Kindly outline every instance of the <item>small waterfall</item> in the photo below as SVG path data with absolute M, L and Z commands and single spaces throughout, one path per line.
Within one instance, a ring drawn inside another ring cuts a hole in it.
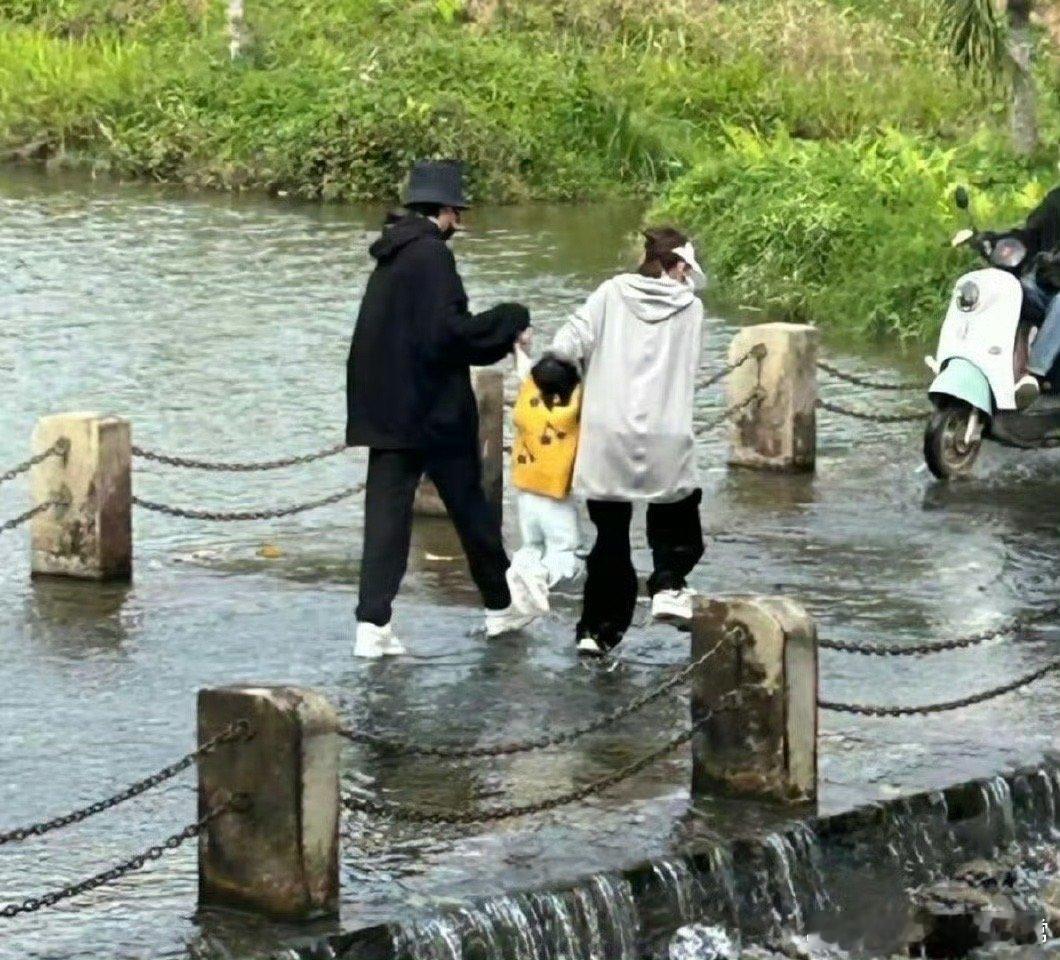
M 667 859 L 653 863 L 651 869 L 653 874 L 666 894 L 671 916 L 675 917 L 682 925 L 687 924 L 698 918 L 703 894 L 702 885 L 687 862 L 680 860 Z
M 632 890 L 627 880 L 600 874 L 576 890 L 559 893 L 531 893 L 491 898 L 478 907 L 465 907 L 450 913 L 408 923 L 394 936 L 394 951 L 399 960 L 576 960 L 638 960 L 639 924 Z
M 996 853 L 1008 846 L 1016 839 L 1012 792 L 1007 780 L 999 776 L 992 779 L 982 786 L 986 813 L 986 824 L 992 844 L 992 852 Z
M 394 940 L 394 949 L 397 956 L 409 960 L 463 960 L 463 950 L 459 916 L 439 917 L 413 921 L 401 928 Z
M 773 860 L 773 869 L 767 879 L 773 895 L 774 915 L 778 925 L 789 926 L 796 930 L 803 929 L 804 917 L 795 883 L 793 869 L 797 855 L 794 847 L 785 835 L 771 832 L 764 840 Z
M 707 856 L 711 889 L 717 893 L 725 910 L 721 917 L 726 921 L 734 925 L 738 922 L 739 911 L 736 880 L 731 847 L 716 844 L 711 847 Z

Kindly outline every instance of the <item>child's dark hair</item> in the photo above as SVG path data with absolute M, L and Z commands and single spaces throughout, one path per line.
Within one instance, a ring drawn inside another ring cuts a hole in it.
M 571 396 L 581 380 L 578 370 L 573 364 L 552 355 L 546 355 L 535 363 L 531 370 L 530 375 L 549 408 L 555 405 L 566 406 L 570 403 Z
M 648 277 L 659 278 L 682 260 L 672 250 L 687 244 L 688 238 L 682 233 L 669 225 L 646 229 L 643 233 L 645 239 L 643 260 L 638 269 L 638 273 Z

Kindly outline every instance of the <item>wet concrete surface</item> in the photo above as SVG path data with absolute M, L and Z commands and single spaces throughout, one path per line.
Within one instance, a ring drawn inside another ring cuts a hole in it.
M 359 501 L 280 521 L 219 526 L 136 514 L 136 578 L 130 587 L 29 580 L 25 535 L 0 537 L 0 718 L 0 825 L 13 826 L 90 802 L 185 753 L 193 744 L 195 691 L 244 679 L 305 684 L 327 690 L 357 727 L 435 742 L 484 743 L 568 727 L 630 700 L 687 659 L 688 637 L 656 625 L 632 630 L 616 669 L 586 668 L 573 655 L 574 598 L 561 601 L 553 618 L 512 639 L 489 643 L 479 634 L 480 612 L 451 530 L 443 520 L 419 523 L 396 622 L 414 655 L 391 663 L 363 663 L 350 656 L 362 515 Z M 99 409 L 132 417 L 135 442 L 169 452 L 213 458 L 261 459 L 319 449 L 342 439 L 344 363 L 353 314 L 369 268 L 365 250 L 382 212 L 187 195 L 4 171 L 0 190 L 0 466 L 22 460 L 36 417 L 66 409 Z M 723 432 L 702 437 L 703 519 L 711 544 L 691 583 L 703 593 L 783 593 L 806 603 L 831 638 L 913 643 L 975 632 L 1054 602 L 1060 502 L 1056 454 L 987 450 L 972 481 L 940 488 L 922 470 L 917 425 L 872 426 L 823 414 L 816 475 L 790 477 L 726 469 Z M 455 899 L 547 883 L 664 854 L 679 844 L 689 776 L 687 757 L 681 754 L 589 803 L 460 838 L 357 821 L 343 867 L 343 922 L 361 926 Z M 1051 741 L 1058 713 L 1055 678 L 966 711 L 926 719 L 876 720 L 822 716 L 822 809 L 978 777 L 1036 758 Z M 195 914 L 195 855 L 187 846 L 148 870 L 56 910 L 7 922 L 0 938 L 2 958 L 244 958 L 270 950 L 285 931 L 241 918 Z M 637 208 L 479 210 L 456 248 L 475 304 L 522 298 L 547 332 L 604 277 L 630 259 Z M 687 703 L 676 696 L 615 728 L 558 751 L 456 766 L 350 748 L 344 759 L 349 782 L 396 800 L 461 809 L 546 796 L 610 771 L 662 743 L 687 721 Z M 1056 654 L 1057 630 L 1048 623 L 1026 635 L 928 659 L 879 660 L 823 653 L 821 689 L 830 699 L 911 704 L 949 699 L 1027 672 Z M 86 875 L 179 829 L 194 817 L 193 780 L 186 776 L 116 811 L 47 839 L 0 849 L 0 903 L 22 898 Z M 138 495 L 181 505 L 226 510 L 283 505 L 323 495 L 364 477 L 364 456 L 355 452 L 314 465 L 259 476 L 193 473 L 140 464 L 134 480 Z M 825 345 L 830 358 L 849 370 L 908 379 L 922 374 L 912 359 Z M 822 394 L 848 404 L 887 411 L 923 404 L 922 397 L 883 395 L 822 380 Z M 713 319 L 703 367 L 720 366 L 734 325 Z M 16 482 L 0 488 L 0 519 L 25 509 L 26 487 Z M 750 827 L 755 810 L 718 813 L 719 833 Z M 701 422 L 719 413 L 725 398 L 717 386 L 701 397 Z M 649 569 L 642 522 L 637 523 L 637 564 Z

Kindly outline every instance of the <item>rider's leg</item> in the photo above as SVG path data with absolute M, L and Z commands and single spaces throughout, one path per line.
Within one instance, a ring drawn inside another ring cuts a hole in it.
M 1044 321 L 1031 347 L 1028 367 L 1028 371 L 1040 379 L 1046 379 L 1060 354 L 1060 296 L 1054 296 L 1048 302 Z

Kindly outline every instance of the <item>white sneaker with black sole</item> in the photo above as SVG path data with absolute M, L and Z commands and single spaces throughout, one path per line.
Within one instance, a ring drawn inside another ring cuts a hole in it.
M 362 622 L 357 624 L 356 636 L 354 648 L 354 657 L 376 659 L 388 656 L 401 656 L 406 654 L 407 650 L 394 633 L 390 623 L 381 627 L 367 622 Z
M 674 590 L 661 590 L 653 595 L 651 605 L 651 612 L 653 619 L 664 622 L 686 624 L 691 622 L 693 615 L 693 602 L 695 594 L 686 588 Z

